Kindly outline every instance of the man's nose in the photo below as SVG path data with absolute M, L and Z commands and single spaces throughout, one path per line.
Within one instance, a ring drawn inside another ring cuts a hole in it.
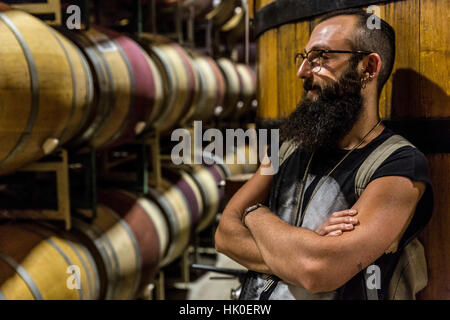
M 297 77 L 304 79 L 312 76 L 312 73 L 310 65 L 306 58 L 304 59 L 301 64 L 298 70 L 297 71 Z

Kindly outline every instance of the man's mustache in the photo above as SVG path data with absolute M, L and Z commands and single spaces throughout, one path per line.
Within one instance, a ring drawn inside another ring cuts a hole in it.
M 306 92 L 312 90 L 317 90 L 318 92 L 322 92 L 322 87 L 316 84 L 313 84 L 312 80 L 308 79 L 305 79 L 303 83 L 303 87 L 305 91 Z

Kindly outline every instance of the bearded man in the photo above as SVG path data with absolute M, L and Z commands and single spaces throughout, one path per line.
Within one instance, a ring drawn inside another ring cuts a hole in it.
M 381 286 L 376 287 L 376 298 L 388 299 L 387 292 L 393 270 L 405 245 L 421 232 L 430 219 L 432 208 L 432 193 L 428 164 L 424 155 L 411 145 L 401 146 L 379 165 L 359 198 L 355 197 L 355 177 L 360 166 L 377 147 L 395 134 L 379 120 L 378 103 L 381 91 L 392 70 L 395 53 L 394 29 L 381 19 L 381 29 L 369 30 L 365 24 L 370 15 L 360 10 L 347 10 L 327 15 L 314 27 L 305 50 L 296 55 L 298 66 L 297 76 L 303 79 L 304 95 L 298 107 L 280 126 L 281 140 L 293 142 L 296 148 L 285 160 L 276 175 L 262 175 L 261 168 L 235 194 L 225 208 L 215 235 L 216 249 L 248 268 L 250 272 L 242 288 L 241 299 L 368 299 L 366 268 L 374 263 L 380 272 Z M 387 251 L 397 239 L 398 251 L 394 254 Z M 270 148 L 263 163 L 269 159 Z

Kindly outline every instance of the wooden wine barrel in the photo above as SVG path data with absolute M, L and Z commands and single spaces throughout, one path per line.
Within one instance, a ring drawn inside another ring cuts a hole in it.
M 219 29 L 225 39 L 228 46 L 232 48 L 235 43 L 239 41 L 244 41 L 245 37 L 245 11 L 240 7 L 239 10 L 235 11 L 234 15 Z
M 236 43 L 231 50 L 231 57 L 233 61 L 240 63 L 245 63 L 246 61 L 245 52 L 245 48 L 244 43 Z M 249 44 L 248 51 L 249 49 L 248 63 L 253 66 L 256 64 L 257 44 L 254 42 L 250 42 Z
M 250 145 L 245 145 L 235 147 L 234 152 L 227 155 L 230 160 L 225 159 L 225 164 L 230 172 L 230 176 L 232 176 L 249 173 L 255 173 L 258 168 L 258 157 L 257 150 Z
M 223 119 L 233 117 L 237 109 L 237 106 L 240 101 L 240 95 L 241 91 L 242 83 L 239 72 L 237 71 L 236 64 L 230 60 L 226 58 L 220 58 L 216 61 L 223 74 L 225 80 L 226 86 L 226 90 L 224 102 L 222 108 L 216 107 L 215 114 L 218 118 Z
M 219 194 L 218 208 L 217 211 L 220 209 L 223 202 L 224 197 L 226 176 L 223 171 L 219 165 L 208 165 L 206 167 L 211 174 L 214 178 Z M 216 212 L 216 216 L 217 214 L 219 212 Z M 215 220 L 213 218 L 212 222 Z
M 204 212 L 202 195 L 200 189 L 191 176 L 182 169 L 178 169 L 174 167 L 164 166 L 163 169 L 162 174 L 172 185 L 172 187 L 177 188 L 184 196 L 187 202 L 190 215 L 191 219 L 191 232 L 194 232 L 201 219 Z
M 132 39 L 122 34 L 100 27 L 96 28 L 107 35 L 118 47 L 124 57 L 128 62 L 127 66 L 130 73 L 131 85 L 131 102 L 132 106 L 131 113 L 126 125 L 122 130 L 116 133 L 116 137 L 112 137 L 116 144 L 132 141 L 137 136 L 145 130 L 151 127 L 151 123 L 157 118 L 161 111 L 163 100 L 163 86 L 162 77 L 156 65 L 146 52 Z
M 152 281 L 161 261 L 165 255 L 168 245 L 169 236 L 167 223 L 163 214 L 158 207 L 147 199 L 123 190 L 107 189 L 99 190 L 99 202 L 118 213 L 122 220 L 129 228 L 135 237 L 140 256 L 141 266 L 141 274 L 138 292 Z
M 52 228 L 35 223 L 31 224 L 22 223 L 18 224 L 8 223 L 0 225 L 0 291 L 4 299 L 13 300 L 98 300 L 100 284 L 97 267 L 88 249 L 79 241 L 64 231 L 56 231 Z
M 87 142 L 93 147 L 97 149 L 114 146 L 122 143 L 131 141 L 138 135 L 143 132 L 160 113 L 162 106 L 163 96 L 162 77 L 152 60 L 139 45 L 129 38 L 121 34 L 99 27 L 92 27 L 88 31 L 76 32 L 63 31 L 67 36 L 79 46 L 88 60 L 94 76 L 95 84 L 95 109 L 90 113 L 89 118 L 75 144 L 79 145 Z
M 237 111 L 236 116 L 238 119 L 243 116 L 247 114 L 254 108 L 257 106 L 256 97 L 256 75 L 252 68 L 248 65 L 244 64 L 237 64 L 236 68 L 240 76 L 242 83 L 240 96 L 241 102 L 237 104 Z
M 207 122 L 212 120 L 214 117 L 214 112 L 216 107 L 220 107 L 223 105 L 225 92 L 225 81 L 223 76 L 215 61 L 211 58 L 205 55 L 203 55 L 190 51 L 194 67 L 198 75 L 200 85 L 199 86 L 199 97 L 194 107 L 196 109 L 189 120 L 199 120 Z
M 100 299 L 115 300 L 126 300 L 134 298 L 140 285 L 142 260 L 139 245 L 135 235 L 126 221 L 120 217 L 119 213 L 104 205 L 99 204 L 97 208 L 97 217 L 91 224 L 75 217 L 72 222 L 73 228 L 72 232 L 90 249 L 99 269 L 101 284 Z
M 93 87 L 91 73 L 84 58 L 77 48 L 62 35 L 31 15 L 18 10 L 12 10 L 3 3 L 0 7 L 0 60 L 2 64 L 0 71 L 0 104 L 1 108 L 0 127 L 0 174 L 9 173 L 52 152 L 56 148 L 65 143 L 77 133 L 91 107 Z
M 199 187 L 202 195 L 203 201 L 204 213 L 196 229 L 196 232 L 200 232 L 204 230 L 213 223 L 217 215 L 220 203 L 223 198 L 223 183 L 225 180 L 225 176 L 220 168 L 216 165 L 191 165 L 186 168 L 187 171 L 192 177 Z
M 211 20 L 214 26 L 219 27 L 225 24 L 228 20 L 234 16 L 235 8 L 241 5 L 241 0 L 221 0 L 219 4 L 215 6 L 213 10 L 207 13 L 205 17 L 206 19 Z
M 202 154 L 204 163 L 208 165 L 213 165 L 213 164 L 217 165 L 220 170 L 221 170 L 223 176 L 227 178 L 231 175 L 231 173 L 223 158 L 219 157 L 218 155 L 203 151 Z
M 450 9 L 446 0 L 434 1 L 392 1 L 377 4 L 380 16 L 392 26 L 396 33 L 396 56 L 393 71 L 381 94 L 379 104 L 379 113 L 385 124 L 401 134 L 425 153 L 429 161 L 434 189 L 434 210 L 431 220 L 422 236 L 428 263 L 429 284 L 418 296 L 422 299 L 449 299 L 450 267 L 450 256 L 441 254 L 450 250 L 450 216 L 448 195 L 450 191 L 450 163 L 449 150 L 450 106 L 449 58 L 449 34 L 447 23 Z M 343 2 L 323 2 L 315 7 L 308 1 L 296 1 L 294 5 L 279 6 L 274 0 L 255 0 L 255 33 L 258 38 L 258 122 L 260 127 L 270 127 L 272 122 L 291 113 L 295 108 L 301 97 L 303 89 L 301 82 L 296 76 L 296 69 L 293 59 L 294 54 L 304 48 L 308 41 L 310 32 L 315 23 L 314 19 L 324 13 L 346 8 Z M 353 7 L 365 8 L 374 2 L 368 1 L 353 2 Z M 265 18 L 278 16 L 277 20 Z
M 251 146 L 251 145 L 247 144 L 242 146 L 234 147 L 230 153 L 228 153 L 222 158 L 216 155 L 206 152 L 202 153 L 205 164 L 213 164 L 217 166 L 220 170 L 223 177 L 228 178 L 234 176 L 245 174 L 255 173 L 258 168 L 258 159 L 257 148 Z M 207 159 L 208 163 L 204 160 Z
M 156 35 L 143 33 L 138 41 L 155 62 L 163 78 L 163 84 L 165 95 L 165 101 L 159 115 L 151 125 L 160 132 L 165 134 L 179 124 L 179 121 L 183 118 L 189 118 L 195 111 L 194 101 L 198 92 L 199 81 L 191 60 L 183 48 L 176 43 L 166 38 Z
M 159 265 L 163 266 L 168 265 L 181 255 L 188 245 L 192 235 L 191 230 L 191 214 L 189 211 L 189 205 L 188 201 L 180 190 L 180 189 L 173 187 L 169 181 L 163 178 L 160 187 L 150 187 L 147 196 L 152 202 L 156 203 L 165 216 L 169 226 L 169 235 L 170 233 L 169 247 L 164 258 Z

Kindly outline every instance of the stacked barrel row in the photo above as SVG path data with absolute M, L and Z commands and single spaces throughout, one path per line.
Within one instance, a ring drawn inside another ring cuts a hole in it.
M 130 141 L 153 129 L 167 136 L 173 128 L 189 124 L 193 120 L 211 121 L 236 119 L 251 110 L 255 92 L 255 75 L 248 66 L 237 64 L 226 58 L 214 59 L 193 51 L 189 51 L 161 36 L 145 34 L 137 40 L 97 26 L 82 32 L 56 31 L 29 15 L 0 4 L 0 63 L 0 108 L 2 112 L 0 119 L 0 174 L 8 173 L 53 151 L 60 146 L 75 148 L 89 145 L 97 149 L 110 148 Z M 196 233 L 205 230 L 214 221 L 223 197 L 226 176 L 256 171 L 255 165 L 198 165 L 177 167 L 165 162 L 162 185 L 152 188 L 144 198 L 124 190 L 99 190 L 98 216 L 91 222 L 74 217 L 70 233 L 45 223 L 1 223 L 0 228 L 0 299 L 132 299 L 151 281 L 157 270 L 170 264 L 182 254 Z M 239 159 L 248 158 L 249 147 L 235 150 Z
M 169 162 L 163 164 L 163 178 L 160 187 L 149 187 L 149 192 L 144 198 L 125 190 L 113 189 L 98 189 L 99 201 L 96 218 L 92 221 L 87 221 L 79 217 L 72 218 L 72 230 L 68 232 L 47 223 L 15 223 L 9 222 L 0 224 L 0 299 L 79 299 L 83 300 L 106 299 L 133 299 L 139 296 L 142 289 L 152 281 L 157 271 L 168 265 L 181 256 L 193 239 L 195 234 L 208 228 L 214 221 L 224 198 L 224 180 L 231 175 L 254 172 L 257 165 L 218 163 L 210 165 L 193 165 L 175 166 Z M 249 153 L 254 151 L 246 145 L 233 151 L 239 159 L 249 158 Z M 205 158 L 214 159 L 212 155 L 204 154 Z
M 0 174 L 9 173 L 52 152 L 62 144 L 71 149 L 89 145 L 96 149 L 113 147 L 133 140 L 151 130 L 158 131 L 163 135 L 169 135 L 172 129 L 186 125 L 193 121 L 236 120 L 248 113 L 255 101 L 256 79 L 253 70 L 246 65 L 237 64 L 226 58 L 213 59 L 203 54 L 183 48 L 178 44 L 158 35 L 146 34 L 134 39 L 100 27 L 93 27 L 86 31 L 55 30 L 28 14 L 0 4 L 0 62 L 0 106 L 2 114 L 0 121 Z
M 198 165 L 182 168 L 174 168 L 167 165 L 164 169 L 164 177 L 160 188 L 151 188 L 147 196 L 141 197 L 124 190 L 109 189 L 99 190 L 98 216 L 92 221 L 88 222 L 80 218 L 73 218 L 73 229 L 69 232 L 63 231 L 48 224 L 38 223 L 5 223 L 0 226 L 0 299 L 133 299 L 145 285 L 150 283 L 157 270 L 169 264 L 182 254 L 190 242 L 194 234 L 208 226 L 215 217 L 223 195 L 222 182 L 225 178 L 225 172 L 217 165 L 206 166 Z

